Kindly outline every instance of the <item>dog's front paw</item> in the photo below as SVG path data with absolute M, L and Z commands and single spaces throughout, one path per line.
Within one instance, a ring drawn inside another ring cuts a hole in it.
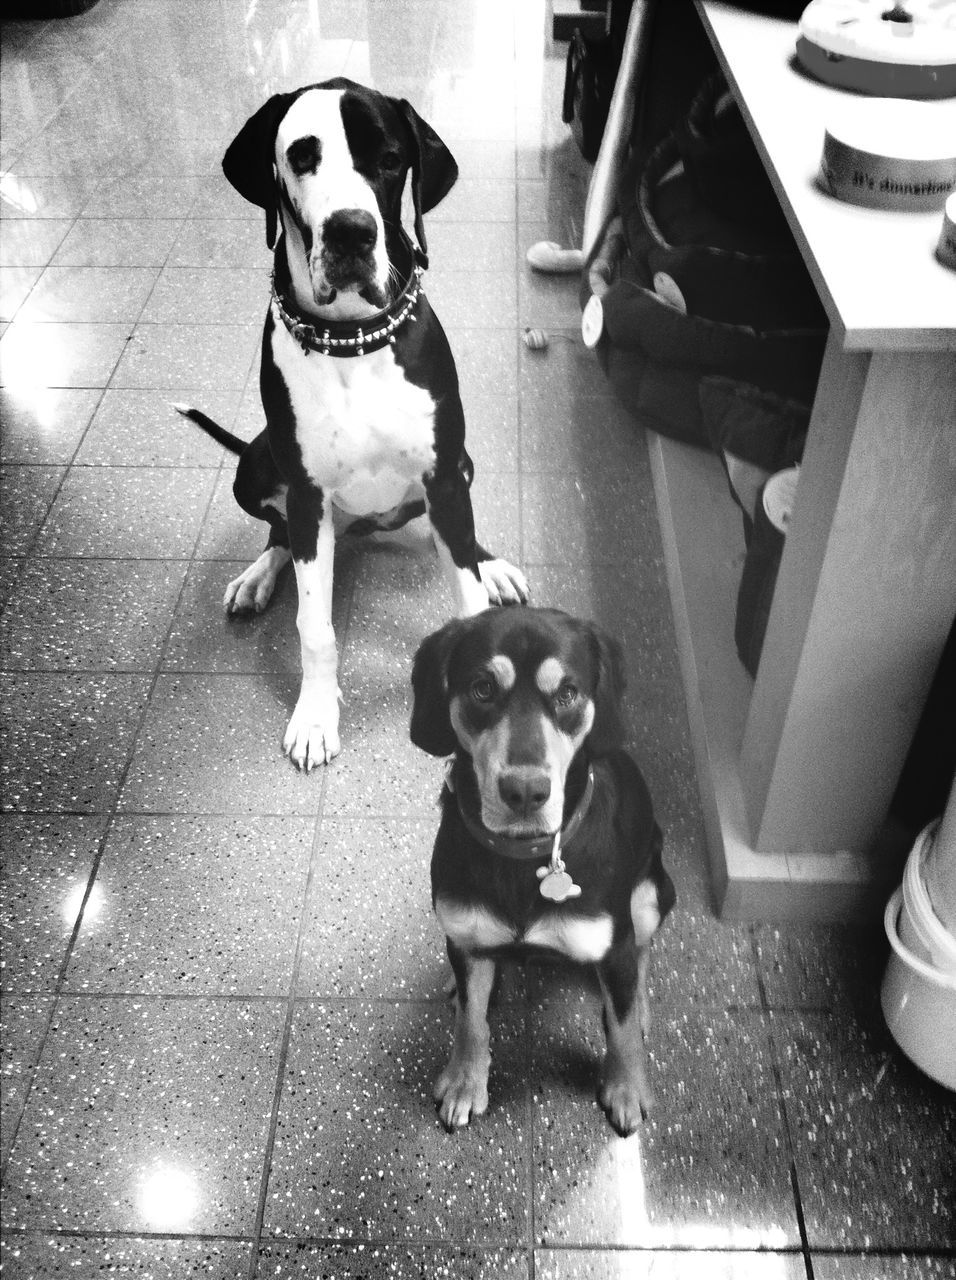
M 637 1076 L 620 1075 L 603 1079 L 598 1090 L 598 1101 L 605 1113 L 610 1124 L 620 1136 L 626 1137 L 633 1133 L 648 1116 L 655 1106 L 655 1099 L 646 1081 Z
M 524 604 L 529 600 L 529 589 L 527 581 L 520 570 L 503 559 L 479 561 L 478 567 L 482 582 L 486 590 L 490 604 L 497 605 Z
M 467 1066 L 453 1058 L 435 1082 L 432 1094 L 438 1106 L 439 1116 L 446 1129 L 450 1131 L 466 1126 L 472 1117 L 484 1114 L 488 1105 L 487 1079 L 488 1075 L 488 1061 Z
M 339 718 L 338 696 L 336 691 L 335 695 L 319 699 L 301 696 L 291 718 L 283 740 L 283 751 L 299 769 L 310 771 L 318 765 L 329 763 L 341 750 L 338 728 Z

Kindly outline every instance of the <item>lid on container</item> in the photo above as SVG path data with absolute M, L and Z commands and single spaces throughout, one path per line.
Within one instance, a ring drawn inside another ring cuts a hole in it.
M 599 343 L 603 330 L 603 308 L 600 298 L 596 295 L 592 295 L 586 305 L 582 314 L 581 325 L 582 338 L 586 346 L 593 349 Z

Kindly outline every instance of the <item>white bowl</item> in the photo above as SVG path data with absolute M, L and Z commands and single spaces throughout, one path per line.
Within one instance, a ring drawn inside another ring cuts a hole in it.
M 881 1005 L 889 1030 L 904 1053 L 929 1076 L 949 1089 L 956 1091 L 956 977 L 944 974 L 916 956 L 899 939 L 897 926 L 902 900 L 902 889 L 898 888 L 888 902 L 884 917 L 885 930 L 892 948 L 881 990 Z
M 938 822 L 927 826 L 916 841 L 905 866 L 902 888 L 903 908 L 898 927 L 900 940 L 910 951 L 936 969 L 951 976 L 956 976 L 956 940 L 936 914 L 925 883 L 926 860 L 933 848 Z

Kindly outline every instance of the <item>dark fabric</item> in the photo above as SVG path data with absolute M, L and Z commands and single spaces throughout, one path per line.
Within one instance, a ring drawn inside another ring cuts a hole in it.
M 639 172 L 631 172 L 632 188 L 620 196 L 623 232 L 628 251 L 603 298 L 604 332 L 598 354 L 619 397 L 641 423 L 679 440 L 707 447 L 710 443 L 697 394 L 701 378 L 722 375 L 785 399 L 812 403 L 826 339 L 827 319 L 735 107 L 724 111 L 725 87 L 719 77 L 709 76 L 682 124 L 645 156 Z M 686 314 L 654 292 L 654 274 L 661 272 L 677 284 L 686 304 Z M 723 162 L 728 164 L 730 195 L 721 188 Z M 672 173 L 681 161 L 690 168 Z
M 738 594 L 735 624 L 735 642 L 741 662 L 752 677 L 756 677 L 785 539 L 784 535 L 772 524 L 766 514 L 761 496 L 757 508 L 753 532 L 747 552 Z
M 589 38 L 576 28 L 568 49 L 563 101 L 562 120 L 571 126 L 572 136 L 585 159 L 592 163 L 597 159 L 605 127 L 619 63 L 619 56 L 609 37 Z

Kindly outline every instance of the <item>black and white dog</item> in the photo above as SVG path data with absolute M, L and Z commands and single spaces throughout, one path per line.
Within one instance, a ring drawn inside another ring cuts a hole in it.
M 243 126 L 222 160 L 226 177 L 242 196 L 265 210 L 267 242 L 275 250 L 273 290 L 263 336 L 260 387 L 267 427 L 248 446 L 193 408 L 175 407 L 240 456 L 233 492 L 242 509 L 270 524 L 266 551 L 225 590 L 229 612 L 264 609 L 280 571 L 292 558 L 297 579 L 302 688 L 284 739 L 284 750 L 300 769 L 327 762 L 340 751 L 336 644 L 331 621 L 334 532 L 390 530 L 427 511 L 437 552 L 454 593 L 456 612 L 465 617 L 493 605 L 525 602 L 528 588 L 520 571 L 484 551 L 476 542 L 469 488 L 472 478 L 456 369 L 448 341 L 420 285 L 428 254 L 422 216 L 445 196 L 457 178 L 457 166 L 445 144 L 409 104 L 340 78 L 271 97 Z M 401 225 L 401 202 L 410 171 L 417 249 Z

